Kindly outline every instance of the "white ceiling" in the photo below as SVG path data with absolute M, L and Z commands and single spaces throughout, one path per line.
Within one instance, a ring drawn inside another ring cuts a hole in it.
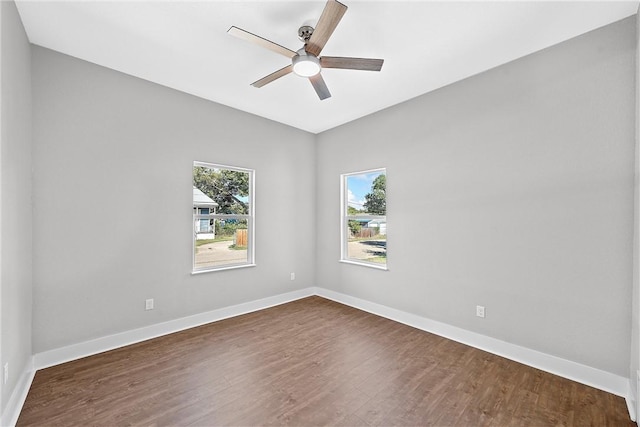
M 322 55 L 385 58 L 381 72 L 328 69 L 321 73 L 333 95 L 321 102 L 307 79 L 290 74 L 258 90 L 249 84 L 289 64 L 288 58 L 226 34 L 229 27 L 234 25 L 294 50 L 303 46 L 297 37 L 297 29 L 304 23 L 315 24 L 324 7 L 325 1 L 90 1 L 47 1 L 17 0 L 17 6 L 30 41 L 35 44 L 222 104 L 314 133 L 318 133 L 441 87 L 637 13 L 638 1 L 511 1 L 487 2 L 342 0 L 349 8 L 323 51 Z

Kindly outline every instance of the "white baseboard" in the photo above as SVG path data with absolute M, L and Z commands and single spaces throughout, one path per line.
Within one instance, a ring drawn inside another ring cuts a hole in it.
M 279 305 L 316 294 L 315 289 L 311 287 L 303 289 L 218 309 L 144 327 L 115 334 L 35 354 L 34 363 L 36 369 L 41 369 L 125 346 L 213 322 Z
M 33 380 L 35 373 L 33 355 L 27 362 L 24 370 L 20 377 L 3 413 L 0 422 L 1 427 L 12 427 L 16 425 L 20 413 L 25 401 Z
M 640 414 L 640 403 L 639 399 L 640 393 L 640 369 L 636 372 L 635 385 L 635 389 L 632 384 L 630 379 L 629 396 L 627 399 L 627 403 L 631 419 L 638 424 L 638 417 Z
M 323 288 L 316 288 L 317 295 L 347 305 L 453 340 L 515 361 L 542 370 L 628 399 L 629 393 L 629 379 L 624 377 L 554 356 L 523 347 L 413 314 Z
M 444 337 L 527 365 L 625 398 L 631 419 L 635 421 L 636 413 L 634 406 L 635 399 L 631 397 L 629 379 L 621 376 L 493 338 L 413 314 L 323 288 L 309 287 L 304 289 L 219 309 L 120 333 L 36 354 L 32 357 L 34 369 L 15 392 L 23 398 L 12 396 L 11 403 L 16 407 L 8 416 L 15 423 L 31 383 L 35 370 L 52 366 L 190 328 L 282 304 L 310 296 L 316 295 Z M 9 413 L 9 405 L 5 412 Z M 5 419 L 3 414 L 3 427 Z
M 625 401 L 627 406 L 628 411 L 631 421 L 635 421 L 637 420 L 637 416 L 635 406 L 635 401 L 629 397 L 625 397 Z

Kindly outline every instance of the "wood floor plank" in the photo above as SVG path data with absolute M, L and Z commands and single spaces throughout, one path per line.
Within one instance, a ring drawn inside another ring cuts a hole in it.
M 252 425 L 297 425 L 376 426 L 402 425 L 473 426 L 597 426 L 633 426 L 622 398 L 505 359 L 320 297 L 310 297 L 287 304 L 205 325 L 46 369 L 37 372 L 18 421 L 18 426 L 108 426 L 143 425 L 167 426 Z

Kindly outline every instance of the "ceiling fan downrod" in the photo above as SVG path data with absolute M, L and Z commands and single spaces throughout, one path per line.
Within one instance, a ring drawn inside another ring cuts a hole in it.
M 300 40 L 306 44 L 309 40 L 312 34 L 313 34 L 314 28 L 308 25 L 304 25 L 299 28 L 298 32 L 298 36 Z

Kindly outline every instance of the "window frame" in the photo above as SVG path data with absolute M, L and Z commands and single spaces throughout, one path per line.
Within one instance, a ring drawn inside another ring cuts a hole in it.
M 192 236 L 191 242 L 192 252 L 192 275 L 218 271 L 250 267 L 256 266 L 255 259 L 255 170 L 253 169 L 199 161 L 194 161 L 191 170 L 191 180 L 193 188 L 193 171 L 195 167 L 204 167 L 212 169 L 222 169 L 245 173 L 249 174 L 249 194 L 248 198 L 249 208 L 248 214 L 198 214 L 196 210 L 192 209 L 193 213 L 191 222 Z M 247 241 L 247 261 L 240 263 L 231 263 L 218 266 L 196 267 L 196 234 L 194 225 L 196 221 L 201 219 L 232 219 L 247 220 L 247 228 L 248 232 Z
M 385 223 L 387 215 L 375 215 L 369 214 L 353 215 L 349 215 L 347 209 L 349 205 L 347 179 L 351 176 L 367 174 L 374 172 L 383 172 L 387 177 L 387 169 L 383 167 L 359 171 L 340 174 L 340 195 L 341 199 L 340 208 L 340 258 L 339 262 L 349 264 L 357 265 L 387 271 L 388 269 L 388 260 L 383 264 L 375 263 L 348 257 L 348 241 L 350 233 L 348 229 L 349 220 L 357 219 L 376 220 L 384 219 Z M 385 204 L 386 202 L 386 190 L 385 192 Z

